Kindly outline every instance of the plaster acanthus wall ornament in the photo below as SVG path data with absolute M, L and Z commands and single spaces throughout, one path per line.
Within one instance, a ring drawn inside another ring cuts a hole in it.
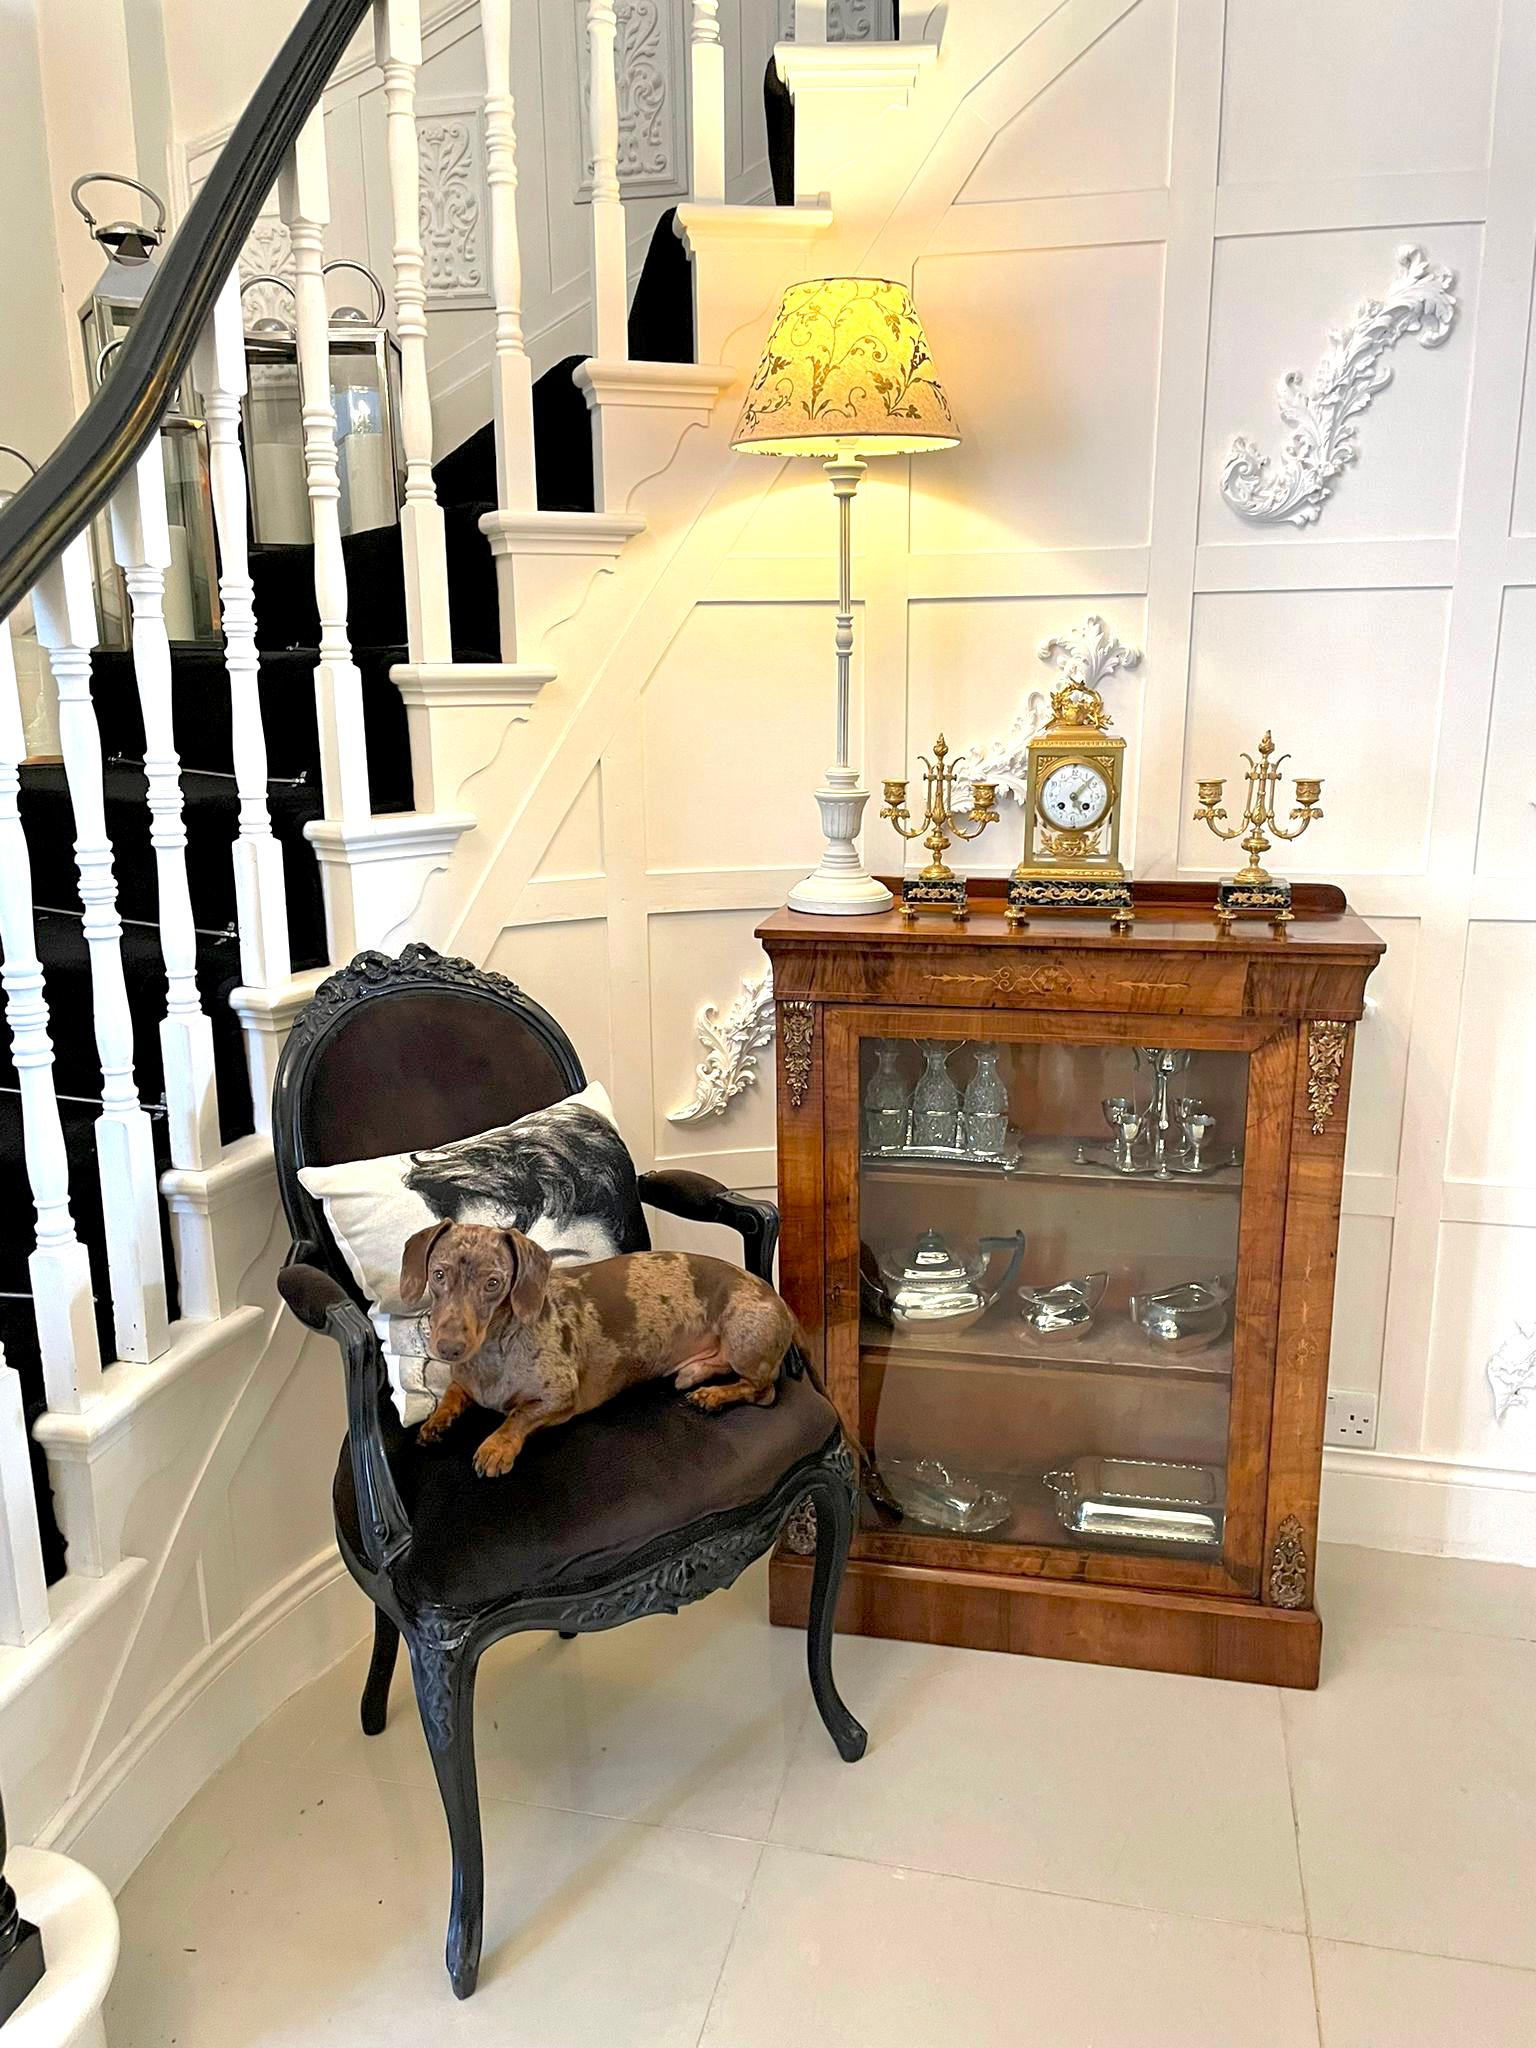
M 894 7 L 891 0 L 827 0 L 827 41 L 832 42 L 848 40 L 890 41 L 895 39 Z M 795 33 L 795 0 L 780 0 L 778 17 L 780 40 L 793 40 Z
M 485 184 L 480 156 L 480 123 L 471 112 L 461 109 L 441 109 L 417 114 L 420 161 L 420 220 L 429 307 L 487 303 L 488 279 Z
M 1046 724 L 1051 714 L 1048 692 L 1036 688 L 1027 693 L 1024 705 L 1005 735 L 956 755 L 954 764 L 957 785 L 985 780 L 1018 804 L 1024 803 L 1027 789 L 1029 739 Z M 1038 659 L 1055 665 L 1066 681 L 1099 690 L 1114 673 L 1135 668 L 1142 659 L 1141 650 L 1125 646 L 1111 635 L 1102 617 L 1089 614 L 1076 629 L 1045 639 L 1038 648 Z
M 687 189 L 678 130 L 683 56 L 675 0 L 616 0 L 616 75 L 619 124 L 617 167 L 623 195 L 684 193 Z M 581 103 L 584 111 L 589 95 L 589 56 L 585 26 L 585 0 L 576 0 L 576 26 Z M 591 161 L 584 155 L 580 200 L 591 199 Z
M 1526 1322 L 1517 1319 L 1512 1330 L 1489 1359 L 1487 1373 L 1493 1395 L 1495 1419 L 1501 1423 L 1511 1408 L 1536 1405 L 1536 1320 Z
M 724 1114 L 732 1100 L 757 1082 L 757 1055 L 772 1041 L 775 1029 L 771 968 L 765 968 L 758 976 L 743 977 L 742 991 L 722 1017 L 715 1003 L 705 1003 L 697 1013 L 696 1030 L 700 1042 L 706 1049 L 706 1057 L 697 1065 L 694 1098 L 666 1113 L 669 1121 L 682 1124 Z
M 1385 355 L 1406 335 L 1417 334 L 1422 347 L 1436 347 L 1448 337 L 1457 312 L 1453 271 L 1431 264 L 1421 248 L 1409 244 L 1398 251 L 1396 277 L 1385 299 L 1364 301 L 1350 326 L 1332 331 L 1329 348 L 1307 383 L 1298 371 L 1287 372 L 1276 389 L 1280 416 L 1291 431 L 1274 463 L 1252 441 L 1238 436 L 1223 468 L 1220 486 L 1225 501 L 1242 517 L 1260 523 L 1288 522 L 1303 527 L 1316 521 L 1336 479 L 1357 457 L 1356 422 L 1394 375 Z
M 292 282 L 294 275 L 294 259 L 287 226 L 273 215 L 258 220 L 246 241 L 238 264 L 242 283 L 256 276 L 278 277 Z M 276 284 L 262 283 L 242 295 L 242 318 L 247 329 L 258 320 L 272 318 L 291 328 L 295 316 L 295 303 L 291 292 Z

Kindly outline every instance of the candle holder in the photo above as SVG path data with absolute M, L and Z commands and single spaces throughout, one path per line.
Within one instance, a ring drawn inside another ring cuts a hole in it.
M 1246 785 L 1241 822 L 1228 828 L 1222 801 L 1224 777 L 1198 781 L 1199 804 L 1193 819 L 1205 823 L 1220 840 L 1239 840 L 1249 859 L 1244 867 L 1218 884 L 1216 918 L 1225 931 L 1237 915 L 1262 915 L 1279 927 L 1292 921 L 1290 881 L 1272 875 L 1260 862 L 1274 839 L 1289 842 L 1300 838 L 1311 823 L 1324 815 L 1317 802 L 1322 788 L 1322 778 L 1295 778 L 1296 804 L 1288 814 L 1296 829 L 1286 831 L 1278 821 L 1274 800 L 1281 769 L 1289 755 L 1274 758 L 1275 742 L 1267 729 L 1259 743 L 1257 759 L 1245 753 Z
M 969 915 L 967 880 L 950 869 L 943 856 L 953 841 L 968 843 L 978 838 L 987 825 L 998 820 L 995 785 L 977 780 L 969 783 L 969 804 L 958 814 L 954 806 L 955 767 L 948 759 L 948 744 L 941 733 L 934 743 L 932 760 L 920 756 L 924 771 L 925 801 L 922 817 L 914 822 L 907 806 L 908 779 L 885 779 L 882 813 L 904 840 L 922 839 L 932 859 L 917 875 L 904 875 L 900 911 L 909 922 L 925 911 L 946 914 L 963 923 Z M 958 819 L 968 814 L 972 829 L 961 829 Z

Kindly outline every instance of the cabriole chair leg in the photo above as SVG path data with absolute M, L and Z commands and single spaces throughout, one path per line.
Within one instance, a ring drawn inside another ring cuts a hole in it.
M 361 1725 L 365 1735 L 374 1736 L 382 1732 L 386 1724 L 389 1692 L 400 1639 L 396 1625 L 383 1610 L 376 1608 L 374 1648 L 361 1702 Z
M 445 1642 L 431 1634 L 408 1631 L 407 1636 L 418 1705 L 447 1820 L 452 1854 L 452 1887 L 445 1960 L 455 1996 L 464 2000 L 476 1989 L 481 1951 L 484 1883 L 482 1842 L 474 1748 L 474 1679 L 478 1653 L 462 1639 Z
M 815 1481 L 807 1491 L 816 1513 L 817 1545 L 807 1635 L 809 1677 L 816 1705 L 840 1755 L 847 1762 L 857 1761 L 866 1752 L 867 1734 L 840 1698 L 833 1676 L 831 1658 L 836 1606 L 846 1567 L 853 1528 L 853 1503 L 848 1489 L 831 1475 Z

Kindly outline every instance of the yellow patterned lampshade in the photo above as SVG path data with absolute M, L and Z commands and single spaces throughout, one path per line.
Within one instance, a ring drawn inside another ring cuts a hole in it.
M 958 445 L 960 437 L 946 395 L 935 377 L 927 339 L 907 289 L 886 279 L 848 277 L 803 281 L 786 291 L 738 420 L 733 446 L 743 452 L 828 458 L 843 450 L 863 456 L 919 452 Z

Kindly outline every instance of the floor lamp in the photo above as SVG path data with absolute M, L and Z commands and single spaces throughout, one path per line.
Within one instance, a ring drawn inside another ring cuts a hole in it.
M 743 406 L 732 445 L 740 452 L 819 458 L 836 494 L 839 528 L 839 591 L 835 641 L 837 665 L 836 759 L 816 797 L 826 844 L 818 868 L 790 892 L 788 904 L 797 911 L 839 916 L 877 912 L 891 905 L 891 893 L 866 871 L 855 843 L 868 795 L 850 761 L 850 669 L 853 640 L 851 568 L 851 502 L 870 456 L 924 452 L 958 445 L 959 435 L 943 390 L 934 378 L 927 340 L 907 289 L 888 280 L 852 277 L 804 281 L 787 289 Z

